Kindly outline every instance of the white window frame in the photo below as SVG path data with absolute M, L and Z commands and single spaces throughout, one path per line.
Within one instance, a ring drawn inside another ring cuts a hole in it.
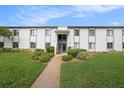
M 31 37 L 32 36 L 36 36 L 36 32 L 37 34 L 36 29 L 31 29 L 30 32 Z
M 13 48 L 18 48 L 19 46 L 19 42 L 13 42 Z M 17 47 L 14 46 L 14 44 L 17 44 Z
M 114 30 L 112 29 L 108 29 L 107 32 L 107 36 L 113 36 L 114 34 Z
M 89 29 L 89 36 L 95 36 L 95 29 Z
M 113 43 L 113 42 L 107 42 L 107 49 L 113 49 Z M 108 46 L 109 43 L 111 43 L 112 45 L 112 47 Z
M 79 47 L 79 42 L 74 42 L 74 49 L 78 49 Z
M 30 42 L 30 48 L 37 48 L 36 47 L 36 42 Z M 35 44 L 35 47 L 34 46 L 32 47 L 32 44 Z
M 13 36 L 18 36 L 19 35 L 19 31 L 17 29 L 13 29 Z
M 75 29 L 74 31 L 74 35 L 77 36 L 81 35 L 80 34 L 80 30 L 79 29 Z
M 95 49 L 95 42 L 89 42 L 89 49 Z
M 50 29 L 46 29 L 45 31 L 45 35 L 48 36 L 50 36 L 51 32 Z

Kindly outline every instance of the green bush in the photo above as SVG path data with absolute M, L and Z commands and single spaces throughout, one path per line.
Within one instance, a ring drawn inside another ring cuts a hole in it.
M 48 54 L 44 54 L 40 56 L 40 62 L 46 62 L 50 61 L 50 56 Z
M 68 55 L 70 55 L 74 57 L 76 57 L 78 53 L 82 52 L 86 52 L 86 49 L 70 49 L 67 51 Z
M 92 58 L 95 54 L 96 53 L 86 52 L 82 52 L 78 53 L 78 54 L 76 58 L 82 60 L 84 60 Z
M 54 55 L 54 53 L 47 53 L 47 54 L 51 59 Z
M 36 55 L 32 55 L 32 60 L 39 60 L 40 56 Z
M 48 46 L 46 49 L 47 52 L 50 53 L 54 53 L 54 47 L 52 46 Z
M 30 49 L 25 49 L 13 48 L 0 48 L 0 52 L 32 52 L 34 50 Z
M 34 55 L 40 56 L 45 53 L 43 49 L 35 49 L 34 51 Z
M 65 61 L 70 61 L 73 57 L 70 55 L 64 55 L 63 57 L 62 55 L 62 60 Z

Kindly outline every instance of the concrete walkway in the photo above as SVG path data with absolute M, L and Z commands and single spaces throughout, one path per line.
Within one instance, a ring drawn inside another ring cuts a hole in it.
M 60 54 L 57 55 L 56 54 L 48 64 L 44 71 L 43 71 L 32 85 L 31 88 L 59 88 L 60 86 L 60 71 L 62 60 L 62 55 Z

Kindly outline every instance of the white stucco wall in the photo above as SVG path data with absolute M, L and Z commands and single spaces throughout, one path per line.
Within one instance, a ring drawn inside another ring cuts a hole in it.
M 55 52 L 57 48 L 57 33 L 56 35 L 55 31 L 60 30 L 66 30 L 64 31 L 68 30 L 70 32 L 67 35 L 67 49 L 70 45 L 73 49 L 74 47 L 74 42 L 79 42 L 79 44 L 80 48 L 87 49 L 87 50 L 92 51 L 93 50 L 89 50 L 88 44 L 90 43 L 88 42 L 95 42 L 95 51 L 107 51 L 107 42 L 113 42 L 114 45 L 113 46 L 114 50 L 120 51 L 124 50 L 122 48 L 122 42 L 124 42 L 124 37 L 122 37 L 122 28 L 116 28 L 112 29 L 114 30 L 114 36 L 109 36 L 105 35 L 107 34 L 107 28 L 95 28 L 95 31 L 96 35 L 94 36 L 90 36 L 88 35 L 89 29 L 90 28 L 82 28 L 78 29 L 80 30 L 80 36 L 74 36 L 74 30 L 75 28 L 62 27 L 54 28 L 48 28 L 52 31 L 51 32 L 50 36 L 45 36 L 45 32 L 46 28 L 41 28 L 43 27 L 39 28 L 39 27 L 34 29 L 38 30 L 37 31 L 37 35 L 35 36 L 30 36 L 30 29 L 32 28 L 18 28 L 19 32 L 19 36 L 13 36 L 13 38 L 9 39 L 5 38 L 5 43 L 4 41 L 4 37 L 0 37 L 0 42 L 4 42 L 4 47 L 7 48 L 12 48 L 12 42 L 19 42 L 19 48 L 30 48 L 30 42 L 36 42 L 36 48 L 46 49 L 45 48 L 45 44 L 46 42 L 50 42 L 51 46 L 54 46 L 55 48 Z M 11 30 L 12 32 L 12 29 Z
M 122 51 L 122 29 L 114 29 L 114 50 L 121 51 Z
M 106 29 L 102 28 L 104 29 L 96 29 L 96 51 L 104 51 L 102 52 L 106 51 L 107 47 L 106 38 Z
M 23 28 L 19 29 L 19 48 L 30 48 L 30 29 L 26 28 L 21 29 Z
M 80 48 L 87 49 L 88 49 L 88 29 L 84 28 L 86 29 L 80 29 Z

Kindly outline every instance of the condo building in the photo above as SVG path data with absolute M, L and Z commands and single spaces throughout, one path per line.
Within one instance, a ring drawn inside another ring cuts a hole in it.
M 87 51 L 106 52 L 111 50 L 122 51 L 124 50 L 124 26 L 8 26 L 9 30 L 12 31 L 13 35 L 10 39 L 0 36 L 0 48 L 22 48 L 26 49 L 30 48 L 34 49 L 36 48 L 45 50 L 48 46 L 54 46 L 55 51 L 55 55 L 57 53 L 62 53 L 67 51 L 68 49 L 68 47 L 76 48 L 87 49 Z

